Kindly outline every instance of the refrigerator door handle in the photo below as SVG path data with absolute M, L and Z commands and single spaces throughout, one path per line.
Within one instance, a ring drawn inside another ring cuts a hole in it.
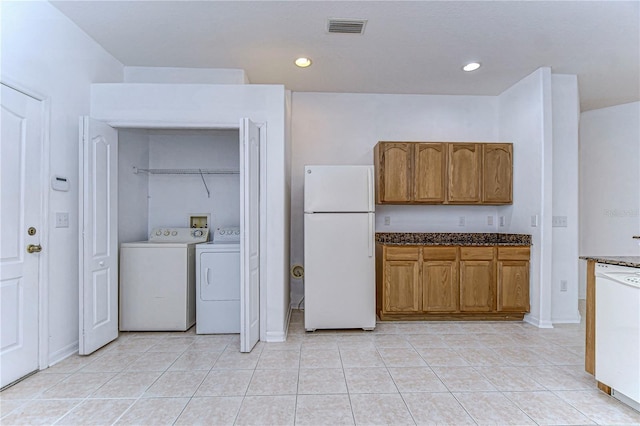
M 373 258 L 374 254 L 374 242 L 373 244 L 374 236 L 374 213 L 369 213 L 368 216 L 368 231 L 369 231 L 367 236 L 368 240 L 368 256 Z
M 367 169 L 367 175 L 368 197 L 368 203 L 369 211 L 373 211 L 374 207 L 373 198 L 373 176 L 372 178 L 373 167 L 371 167 Z

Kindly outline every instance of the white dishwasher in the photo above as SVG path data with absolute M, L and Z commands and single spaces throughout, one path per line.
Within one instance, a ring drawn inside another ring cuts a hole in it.
M 612 388 L 612 395 L 623 402 L 640 411 L 640 269 L 629 267 L 598 263 L 595 268 L 596 282 L 596 309 L 595 318 L 596 326 L 595 335 L 596 357 L 595 376 L 598 381 Z

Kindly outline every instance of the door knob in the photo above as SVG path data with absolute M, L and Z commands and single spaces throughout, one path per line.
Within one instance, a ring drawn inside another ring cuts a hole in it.
M 37 253 L 42 251 L 42 247 L 39 245 L 29 244 L 27 247 L 27 252 L 30 253 Z

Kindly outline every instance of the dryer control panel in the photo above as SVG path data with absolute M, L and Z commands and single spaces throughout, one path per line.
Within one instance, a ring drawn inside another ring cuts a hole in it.
M 213 242 L 216 244 L 225 243 L 240 243 L 240 227 L 220 227 L 215 230 L 213 238 Z
M 202 243 L 208 241 L 209 233 L 209 228 L 178 228 L 160 227 L 153 229 L 149 237 L 149 242 L 163 243 L 161 242 L 170 243 Z

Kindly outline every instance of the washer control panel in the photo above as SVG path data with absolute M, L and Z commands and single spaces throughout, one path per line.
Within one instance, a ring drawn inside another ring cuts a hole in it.
M 216 244 L 223 243 L 240 243 L 240 227 L 220 227 L 215 230 L 213 238 L 213 242 Z
M 159 228 L 154 228 L 149 237 L 149 241 L 154 242 L 179 243 L 200 243 L 208 241 L 209 233 L 209 228 L 173 228 L 161 227 Z

